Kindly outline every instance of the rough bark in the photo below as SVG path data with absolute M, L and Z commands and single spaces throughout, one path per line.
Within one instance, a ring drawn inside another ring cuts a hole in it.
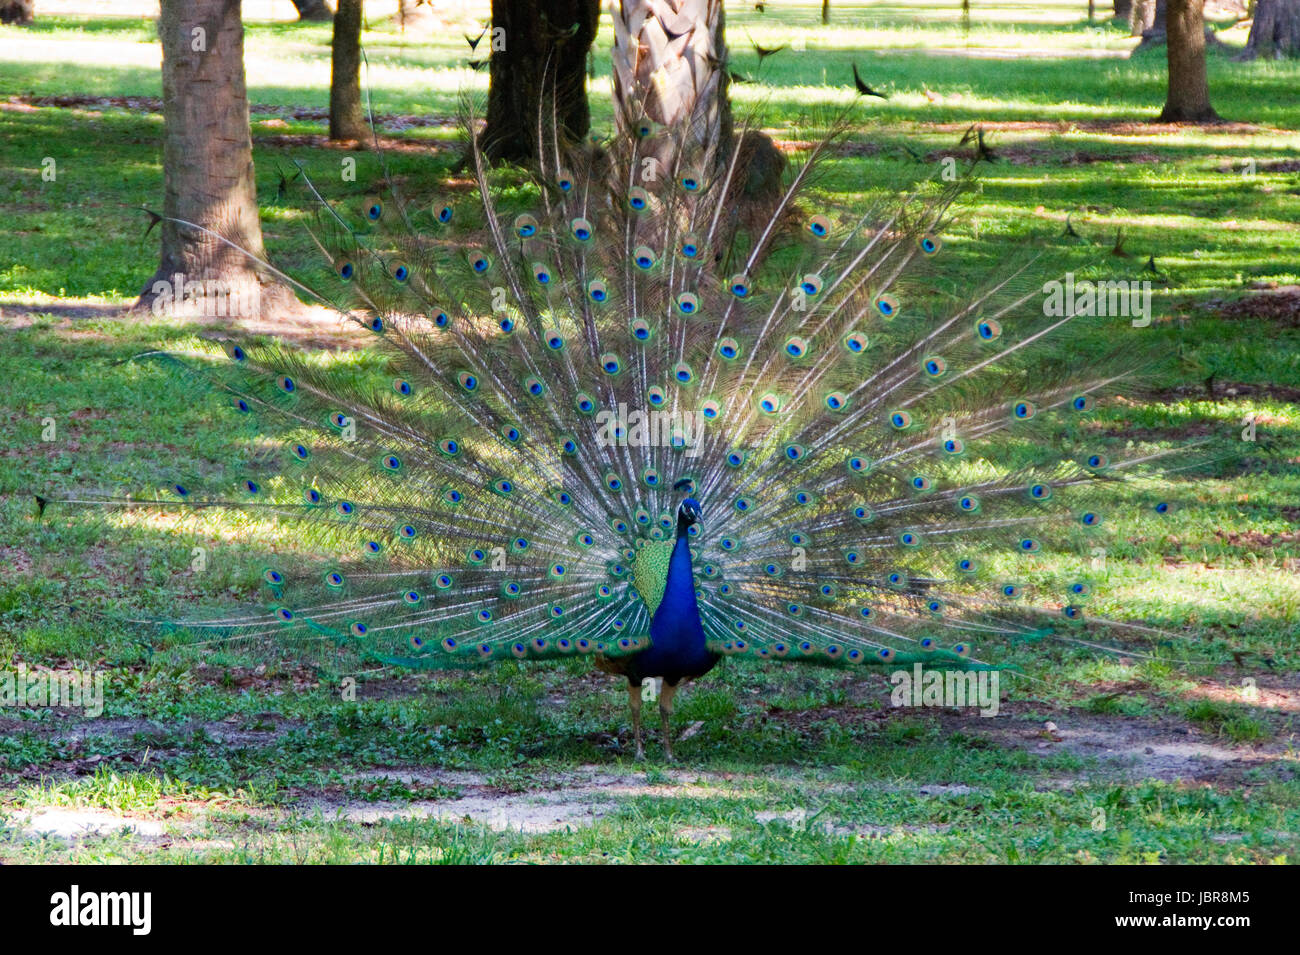
M 327 21 L 331 19 L 333 14 L 325 0 L 292 0 L 299 16 L 299 20 L 306 21 Z
M 34 15 L 34 0 L 0 0 L 0 23 L 9 24 L 26 24 L 32 22 Z
M 1143 37 L 1144 45 L 1163 42 L 1167 31 L 1167 0 L 1132 0 L 1128 16 L 1131 36 Z
M 586 92 L 586 56 L 596 34 L 600 9 L 598 0 L 550 0 L 544 4 L 526 0 L 493 0 L 491 29 L 477 48 L 482 55 L 490 51 L 490 83 L 486 122 L 478 142 L 492 162 L 509 161 L 528 164 L 537 161 L 539 145 L 536 139 L 544 105 L 548 116 L 553 113 L 560 136 L 575 143 L 586 137 L 591 124 Z
M 1206 39 L 1203 12 L 1204 0 L 1169 0 L 1167 15 L 1167 41 L 1168 89 L 1166 102 L 1160 117 L 1161 122 L 1213 122 L 1219 119 L 1210 102 L 1206 61 Z
M 259 270 L 250 255 L 265 259 L 258 215 L 243 61 L 243 34 L 240 0 L 161 0 L 158 27 L 163 53 L 162 77 L 164 124 L 164 193 L 160 264 L 142 291 L 137 308 L 149 306 L 157 313 L 215 316 L 260 315 L 293 301 L 285 288 Z
M 362 12 L 363 0 L 339 0 L 333 24 L 331 81 L 330 90 L 330 139 L 335 140 L 348 140 L 365 141 L 368 131 L 362 106 L 360 77 Z
M 614 97 L 619 130 L 627 132 L 649 119 L 654 129 L 687 128 L 687 135 L 659 133 L 645 138 L 638 151 L 643 156 L 654 156 L 668 170 L 675 165 L 674 154 L 679 150 L 695 154 L 714 149 L 719 160 L 729 155 L 733 132 L 728 90 L 729 80 L 722 0 L 623 0 L 614 12 L 615 43 L 612 55 Z
M 1300 56 L 1300 0 L 1257 0 L 1247 44 L 1240 58 L 1248 60 L 1262 55 L 1277 58 Z

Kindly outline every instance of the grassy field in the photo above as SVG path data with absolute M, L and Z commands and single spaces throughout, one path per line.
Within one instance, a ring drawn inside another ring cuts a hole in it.
M 758 81 L 734 86 L 736 108 L 781 139 L 799 139 L 830 107 L 850 101 L 851 63 L 890 98 L 863 103 L 853 132 L 817 186 L 832 204 L 856 204 L 954 154 L 966 126 L 979 122 L 995 152 L 951 237 L 956 282 L 972 279 L 1029 238 L 1060 238 L 1067 219 L 1085 239 L 1072 253 L 1133 279 L 1153 255 L 1169 360 L 1157 372 L 1157 396 L 1129 417 L 1160 442 L 1185 442 L 1188 418 L 1210 417 L 1230 431 L 1254 414 L 1263 447 L 1224 471 L 1198 472 L 1180 488 L 1189 505 L 1163 522 L 1137 517 L 1113 521 L 1097 606 L 1106 616 L 1150 622 L 1178 634 L 1178 652 L 1107 659 L 1082 651 L 1017 649 L 1000 715 L 891 709 L 886 679 L 725 666 L 679 696 L 679 764 L 631 761 L 623 691 L 579 661 L 466 673 L 363 673 L 355 701 L 342 701 L 336 676 L 289 663 L 266 667 L 219 654 L 194 667 L 148 651 L 137 631 L 85 611 L 175 617 L 195 602 L 250 597 L 256 583 L 242 567 L 279 547 L 271 524 L 232 525 L 215 516 L 179 525 L 137 513 L 34 515 L 33 492 L 132 492 L 166 484 L 177 462 L 210 478 L 239 474 L 247 449 L 216 415 L 171 387 L 165 369 L 123 360 L 148 349 L 199 350 L 214 328 L 121 315 L 154 268 L 158 242 L 135 207 L 162 201 L 158 46 L 148 19 L 50 13 L 28 29 L 0 28 L 0 310 L 0 672 L 85 662 L 107 676 L 104 714 L 94 719 L 55 709 L 0 709 L 0 861 L 470 862 L 665 861 L 1290 862 L 1300 850 L 1300 787 L 1295 720 L 1300 703 L 1300 297 L 1300 131 L 1300 62 L 1234 62 L 1244 31 L 1224 28 L 1209 65 L 1214 105 L 1229 123 L 1196 129 L 1150 125 L 1163 100 L 1164 49 L 1138 52 L 1122 28 L 1086 21 L 1084 3 L 976 3 L 968 32 L 956 5 L 836 4 L 833 28 L 820 26 L 817 5 L 769 0 L 766 15 L 733 3 L 727 21 L 734 68 Z M 357 156 L 360 186 L 379 175 L 376 158 L 323 145 L 329 28 L 250 19 L 246 57 L 262 218 L 271 259 L 294 272 L 313 268 L 302 203 L 277 196 L 278 172 L 297 159 L 324 182 L 345 155 Z M 455 28 L 432 39 L 400 35 L 378 20 L 366 34 L 369 93 L 384 133 L 422 147 L 389 153 L 397 176 L 437 180 L 456 163 L 454 117 L 460 91 L 486 88 Z M 595 48 L 591 94 L 596 127 L 610 123 L 607 16 Z M 793 46 L 758 66 L 749 43 Z M 191 572 L 193 546 L 230 556 Z M 313 325 L 289 333 L 337 345 L 332 328 Z M 247 3 L 248 16 L 283 16 L 282 5 Z M 328 351 L 320 362 L 358 362 L 350 352 Z M 1130 258 L 1109 255 L 1120 229 Z M 44 158 L 54 158 L 58 178 L 42 181 Z M 1186 650 L 1204 665 L 1171 665 Z

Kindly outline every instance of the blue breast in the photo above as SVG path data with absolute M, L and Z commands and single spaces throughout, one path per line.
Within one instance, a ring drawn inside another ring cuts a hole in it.
M 707 650 L 696 596 L 687 536 L 680 534 L 676 542 L 669 564 L 665 593 L 652 619 L 650 631 L 651 647 L 635 657 L 630 675 L 637 683 L 646 676 L 662 677 L 674 685 L 685 677 L 699 676 L 711 669 L 719 657 Z

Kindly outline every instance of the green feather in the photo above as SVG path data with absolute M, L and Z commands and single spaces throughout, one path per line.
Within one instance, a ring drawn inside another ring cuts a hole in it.
M 634 586 L 643 599 L 652 617 L 663 598 L 666 588 L 669 565 L 675 541 L 654 541 L 648 543 L 638 551 L 633 566 L 633 576 Z

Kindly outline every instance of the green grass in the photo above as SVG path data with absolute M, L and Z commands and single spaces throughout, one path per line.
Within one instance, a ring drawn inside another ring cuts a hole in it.
M 1295 752 L 1300 476 L 1300 322 L 1226 316 L 1219 304 L 1248 296 L 1250 282 L 1300 282 L 1300 101 L 1300 63 L 1209 60 L 1214 103 L 1233 127 L 1145 128 L 1163 100 L 1163 50 L 1122 56 L 1134 44 L 1119 28 L 1084 23 L 1081 3 L 978 3 L 967 35 L 954 5 L 937 8 L 836 4 L 832 30 L 816 22 L 817 5 L 771 4 L 763 17 L 742 4 L 727 19 L 736 70 L 757 71 L 748 41 L 799 46 L 769 59 L 755 83 L 733 87 L 738 110 L 780 136 L 797 139 L 847 96 L 853 62 L 891 98 L 862 104 L 850 149 L 830 160 L 817 188 L 832 205 L 857 205 L 894 183 L 927 174 L 970 122 L 983 122 L 1002 161 L 987 167 L 952 236 L 959 288 L 1033 237 L 1059 237 L 1067 217 L 1090 242 L 1073 253 L 1133 279 L 1151 254 L 1167 279 L 1156 287 L 1162 311 L 1178 316 L 1155 384 L 1189 390 L 1128 410 L 1130 425 L 1170 444 L 1187 420 L 1208 416 L 1226 425 L 1254 413 L 1270 449 L 1223 473 L 1197 471 L 1179 486 L 1187 506 L 1166 519 L 1122 515 L 1107 528 L 1105 569 L 1060 564 L 1051 570 L 1088 570 L 1098 586 L 1095 612 L 1175 630 L 1177 646 L 1149 648 L 1156 658 L 1099 659 L 1084 648 L 1017 647 L 1008 659 L 1025 667 L 999 720 L 891 711 L 884 679 L 728 666 L 679 696 L 678 727 L 703 723 L 679 748 L 683 772 L 637 768 L 628 757 L 623 694 L 576 662 L 432 675 L 360 674 L 358 702 L 343 702 L 335 673 L 285 664 L 261 670 L 235 652 L 207 655 L 203 669 L 148 650 L 142 631 L 117 620 L 253 598 L 258 564 L 277 551 L 279 534 L 264 521 L 235 528 L 214 514 L 178 524 L 125 513 L 34 516 L 31 495 L 49 489 L 120 492 L 165 485 L 180 465 L 199 478 L 229 480 L 249 462 L 245 439 L 158 364 L 125 360 L 148 349 L 209 350 L 198 327 L 116 315 L 154 268 L 158 242 L 134 207 L 161 201 L 161 117 L 106 101 L 41 106 L 40 96 L 157 97 L 157 45 L 147 21 L 44 16 L 29 30 L 0 28 L 0 86 L 23 99 L 0 104 L 0 312 L 0 527 L 0 668 L 86 662 L 109 677 L 103 718 L 79 721 L 46 709 L 0 710 L 0 859 L 7 861 L 435 862 L 694 861 L 1266 862 L 1297 857 L 1300 798 Z M 293 271 L 313 267 L 301 202 L 277 199 L 278 170 L 297 160 L 328 183 L 344 154 L 358 158 L 358 191 L 379 177 L 377 158 L 285 142 L 324 128 L 292 111 L 325 107 L 329 28 L 249 23 L 247 63 L 262 221 L 271 258 Z M 452 118 L 461 89 L 484 89 L 455 30 L 426 41 L 379 28 L 366 35 L 375 113 Z M 425 816 L 420 807 L 493 799 L 518 809 L 572 790 L 602 815 L 556 831 L 521 833 Z M 167 840 L 105 834 L 69 843 L 25 835 L 20 818 L 56 809 L 162 822 Z M 421 183 L 442 178 L 457 158 L 452 148 L 388 156 L 394 174 Z M 596 127 L 608 125 L 608 18 L 598 39 L 591 93 Z M 1183 742 L 1211 754 L 1178 781 L 1157 762 Z M 1074 739 L 1092 734 L 1141 761 L 1131 773 Z M 435 124 L 402 135 L 451 147 L 455 130 Z M 189 570 L 193 546 L 224 555 L 200 575 Z M 318 360 L 365 371 L 368 359 L 327 353 Z M 1106 255 L 1121 228 L 1131 260 Z M 1213 374 L 1221 389 L 1213 398 L 1193 387 Z M 41 181 L 43 158 L 55 158 L 57 180 Z M 42 441 L 44 418 L 55 419 L 56 440 Z M 1062 728 L 1063 744 L 1043 733 L 1048 719 Z M 1258 699 L 1241 690 L 1245 677 L 1259 680 Z M 1176 665 L 1190 647 L 1205 665 Z

